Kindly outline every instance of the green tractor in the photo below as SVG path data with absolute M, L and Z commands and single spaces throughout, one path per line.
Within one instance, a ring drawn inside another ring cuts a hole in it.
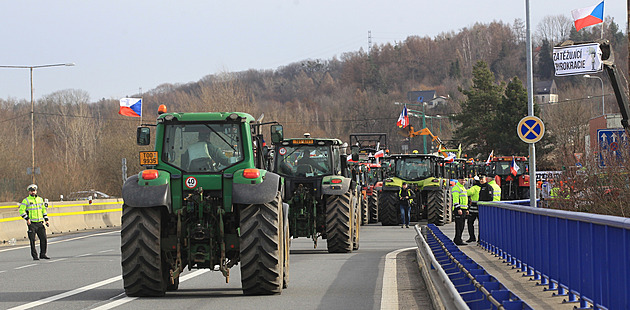
M 315 249 L 319 236 L 327 240 L 327 248 L 329 253 L 346 253 L 359 249 L 359 235 L 360 215 L 359 206 L 361 194 L 356 181 L 352 177 L 347 165 L 346 147 L 339 139 L 315 139 L 306 134 L 304 139 L 287 139 L 274 144 L 274 171 L 285 179 L 285 200 L 290 205 L 289 212 L 289 233 L 293 238 L 304 237 L 313 239 Z
M 140 152 L 140 163 L 148 169 L 126 179 L 122 189 L 123 204 L 121 233 L 122 275 L 125 293 L 129 296 L 163 296 L 165 292 L 178 289 L 179 276 L 185 269 L 210 269 L 221 272 L 229 282 L 230 268 L 240 263 L 242 289 L 245 294 L 278 294 L 288 285 L 289 260 L 288 204 L 282 202 L 283 178 L 265 168 L 269 153 L 263 143 L 260 119 L 256 122 L 250 114 L 231 112 L 210 113 L 161 113 L 156 121 L 155 151 Z M 137 141 L 140 145 L 150 145 L 150 127 L 138 126 Z M 272 128 L 272 139 L 282 140 L 281 126 L 275 124 Z
M 404 181 L 415 192 L 416 196 L 411 206 L 411 221 L 418 221 L 425 213 L 429 224 L 442 225 L 451 221 L 451 201 L 449 180 L 444 178 L 444 158 L 440 156 L 423 154 L 391 155 L 388 159 L 393 165 L 392 170 L 383 183 L 382 191 L 378 196 L 379 218 L 383 226 L 397 225 L 400 220 L 400 212 L 398 194 Z

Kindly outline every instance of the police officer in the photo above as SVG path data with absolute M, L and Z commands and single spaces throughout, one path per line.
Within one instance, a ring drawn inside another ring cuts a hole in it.
M 502 193 L 501 188 L 496 182 L 496 174 L 492 173 L 488 173 L 488 180 L 487 184 L 489 184 L 493 189 L 493 197 L 492 201 L 500 201 L 501 199 L 501 195 Z
M 47 205 L 42 198 L 37 195 L 38 186 L 34 184 L 28 185 L 29 196 L 22 201 L 19 206 L 19 212 L 21 217 L 25 219 L 28 227 L 28 236 L 30 241 L 31 253 L 33 260 L 46 259 L 50 258 L 46 255 L 47 249 L 47 243 L 46 230 L 44 226 L 44 221 L 46 226 L 49 226 L 47 212 Z M 35 238 L 36 234 L 40 241 L 40 254 L 38 258 L 35 246 Z
M 408 187 L 406 182 L 402 182 L 402 187 L 399 192 L 399 197 L 401 220 L 401 228 L 405 227 L 409 228 L 410 216 L 411 203 L 415 195 L 413 191 Z
M 478 212 L 477 201 L 493 201 L 493 187 L 487 183 L 486 175 L 482 173 L 479 177 L 479 181 L 474 185 L 467 191 L 467 195 L 471 197 L 471 208 L 470 213 L 467 218 L 467 223 L 469 235 L 469 239 L 465 242 L 473 242 L 477 241 L 475 234 L 474 223 L 478 216 Z
M 452 241 L 457 245 L 467 245 L 462 240 L 462 234 L 464 229 L 466 216 L 469 214 L 468 207 L 468 200 L 467 191 L 464 185 L 465 179 L 460 175 L 456 184 L 452 187 L 453 205 L 453 212 L 455 221 L 456 229 L 455 237 Z

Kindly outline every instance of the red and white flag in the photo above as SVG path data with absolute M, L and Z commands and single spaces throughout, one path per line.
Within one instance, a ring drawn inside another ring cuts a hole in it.
M 511 175 L 512 173 L 515 177 L 518 173 L 519 169 L 520 169 L 516 163 L 515 159 L 513 157 L 512 162 L 510 169 Z
M 493 151 L 492 149 L 491 153 L 490 153 L 488 158 L 486 162 L 485 161 L 485 165 L 489 165 L 492 159 L 493 155 Z
M 374 156 L 375 158 L 384 157 L 384 150 L 380 150 L 374 154 Z

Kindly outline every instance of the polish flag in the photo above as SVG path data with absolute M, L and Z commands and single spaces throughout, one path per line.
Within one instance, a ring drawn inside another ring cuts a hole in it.
M 384 157 L 384 150 L 380 150 L 374 154 L 374 156 L 375 158 Z
M 577 31 L 583 28 L 601 23 L 603 23 L 604 9 L 604 1 L 601 1 L 598 5 L 591 6 L 584 8 L 572 10 L 571 12 L 574 19 L 574 23 Z

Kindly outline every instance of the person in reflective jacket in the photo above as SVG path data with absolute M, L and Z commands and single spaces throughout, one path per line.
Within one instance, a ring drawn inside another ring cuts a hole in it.
M 29 196 L 22 201 L 19 206 L 19 212 L 21 217 L 26 221 L 28 228 L 28 235 L 30 242 L 31 253 L 33 260 L 46 259 L 50 258 L 46 255 L 47 249 L 47 244 L 46 229 L 43 225 L 49 226 L 47 212 L 47 205 L 42 198 L 37 195 L 38 186 L 34 184 L 28 185 Z M 40 254 L 38 255 L 35 246 L 35 239 L 36 235 L 40 241 Z
M 402 187 L 399 192 L 400 209 L 401 219 L 401 228 L 405 227 L 409 228 L 410 216 L 411 203 L 415 195 L 413 191 L 408 187 L 406 182 L 402 182 Z
M 464 229 L 466 216 L 469 214 L 468 207 L 468 197 L 466 188 L 464 186 L 465 179 L 461 175 L 458 179 L 458 181 L 452 189 L 453 211 L 453 215 L 455 220 L 456 232 L 453 241 L 456 245 L 467 245 L 462 240 L 462 234 Z

